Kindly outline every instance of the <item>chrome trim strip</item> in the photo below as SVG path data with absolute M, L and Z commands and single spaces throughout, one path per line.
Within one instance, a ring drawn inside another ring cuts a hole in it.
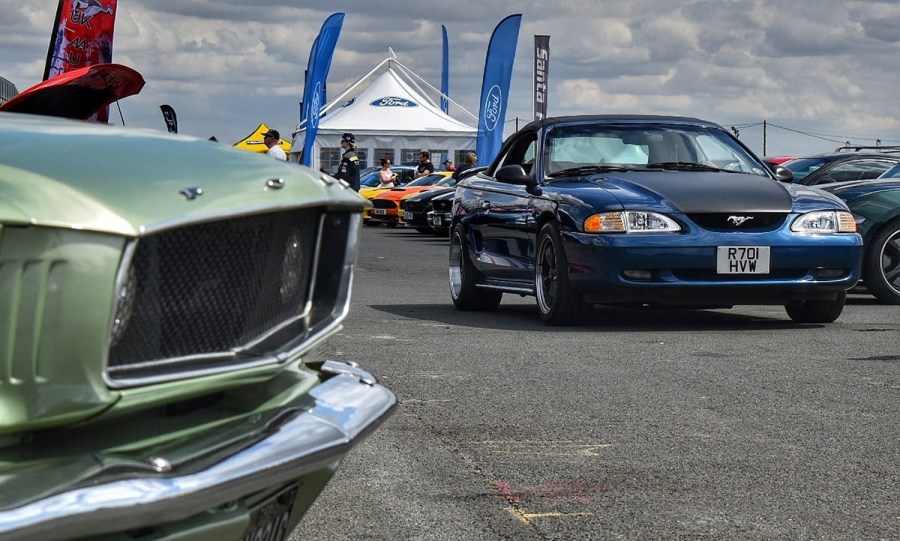
M 397 402 L 395 395 L 380 384 L 363 383 L 372 376 L 352 364 L 327 362 L 322 371 L 339 373 L 311 390 L 309 395 L 315 399 L 315 405 L 285 423 L 269 436 L 205 470 L 186 475 L 156 474 L 148 473 L 132 479 L 85 487 L 49 496 L 20 507 L 0 512 L 0 538 L 11 541 L 40 539 L 44 541 L 88 537 L 180 520 L 253 493 L 294 479 L 322 468 L 334 466 L 367 433 L 390 415 Z
M 518 293 L 523 294 L 534 295 L 534 291 L 532 288 L 520 287 L 501 286 L 489 284 L 474 284 L 478 288 L 482 288 L 487 289 L 498 290 L 506 292 Z

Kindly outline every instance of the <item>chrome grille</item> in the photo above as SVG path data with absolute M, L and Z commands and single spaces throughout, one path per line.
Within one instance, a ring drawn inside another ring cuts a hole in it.
M 143 380 L 171 379 L 182 374 L 231 369 L 238 364 L 274 362 L 278 354 L 295 348 L 309 335 L 335 318 L 335 306 L 346 293 L 343 287 L 351 220 L 349 213 L 323 214 L 319 209 L 304 209 L 186 226 L 141 238 L 134 244 L 120 274 L 108 359 L 109 378 L 134 383 Z
M 453 199 L 436 199 L 432 201 L 432 207 L 434 211 L 449 212 L 452 208 Z

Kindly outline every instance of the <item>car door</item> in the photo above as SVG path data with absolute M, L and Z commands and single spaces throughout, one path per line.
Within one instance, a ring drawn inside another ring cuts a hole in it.
M 504 148 L 499 158 L 482 183 L 477 204 L 477 218 L 471 222 L 479 252 L 475 258 L 475 266 L 489 279 L 523 283 L 523 287 L 530 287 L 533 277 L 533 265 L 534 219 L 531 212 L 533 196 L 528 187 L 501 181 L 492 175 L 501 167 L 511 165 L 520 165 L 529 173 L 534 160 L 537 137 L 535 132 L 519 132 Z

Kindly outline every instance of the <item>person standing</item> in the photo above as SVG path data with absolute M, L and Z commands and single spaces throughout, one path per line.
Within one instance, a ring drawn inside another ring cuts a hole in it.
M 461 164 L 453 173 L 451 177 L 458 180 L 463 172 L 474 167 L 477 162 L 477 155 L 473 152 L 468 152 L 466 155 L 465 163 Z
M 456 171 L 456 167 L 453 164 L 452 160 L 448 159 L 443 162 L 446 171 L 452 171 L 450 172 Z
M 276 130 L 270 128 L 268 131 L 262 134 L 264 143 L 268 149 L 266 153 L 269 156 L 282 161 L 287 161 L 287 155 L 281 147 L 280 133 Z
M 343 133 L 340 145 L 344 152 L 335 177 L 348 183 L 352 189 L 359 191 L 360 187 L 360 174 L 359 159 L 356 152 L 355 136 L 351 133 Z
M 430 159 L 430 153 L 426 151 L 422 151 L 420 154 L 420 162 L 416 169 L 415 178 L 419 178 L 434 173 L 434 166 Z
M 380 183 L 378 188 L 390 188 L 394 187 L 397 176 L 390 168 L 391 162 L 389 159 L 383 158 L 381 160 L 381 168 L 379 171 L 379 175 Z

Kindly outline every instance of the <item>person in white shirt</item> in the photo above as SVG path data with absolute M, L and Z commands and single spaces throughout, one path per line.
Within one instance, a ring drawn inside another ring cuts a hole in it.
M 381 158 L 381 168 L 379 171 L 379 175 L 380 183 L 378 188 L 391 188 L 395 186 L 395 182 L 397 178 L 397 174 L 390 169 L 391 161 L 385 158 Z
M 268 149 L 266 153 L 267 155 L 280 160 L 284 161 L 288 160 L 286 154 L 280 145 L 280 133 L 276 130 L 270 128 L 267 132 L 263 133 L 264 143 Z

